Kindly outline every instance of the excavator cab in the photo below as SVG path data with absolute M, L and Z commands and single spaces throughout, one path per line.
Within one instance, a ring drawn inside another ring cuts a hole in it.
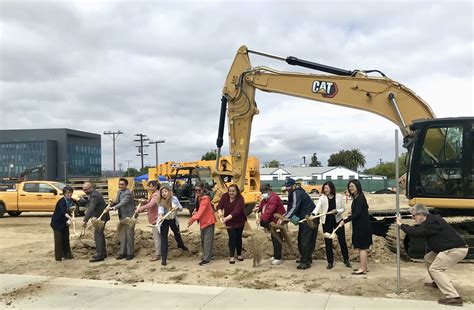
M 195 208 L 195 196 L 194 187 L 198 182 L 202 182 L 206 186 L 214 187 L 214 183 L 211 176 L 211 172 L 210 168 L 206 167 L 177 167 L 175 175 L 173 179 L 173 193 L 178 199 L 184 208 L 187 208 L 191 215 Z
M 409 162 L 407 192 L 407 198 L 417 200 L 416 203 L 424 203 L 430 207 L 459 208 L 460 201 L 455 202 L 451 199 L 459 199 L 466 203 L 466 208 L 474 212 L 473 200 L 474 196 L 473 137 L 474 118 L 450 118 L 418 121 L 412 124 L 414 142 L 409 148 Z M 450 200 L 438 198 L 451 198 Z

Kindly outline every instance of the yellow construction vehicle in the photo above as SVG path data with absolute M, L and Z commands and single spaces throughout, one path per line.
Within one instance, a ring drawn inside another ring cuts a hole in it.
M 232 171 L 223 171 L 216 168 L 214 174 L 223 177 L 231 175 L 235 183 L 243 187 L 248 154 L 253 116 L 258 114 L 255 98 L 256 90 L 284 94 L 367 111 L 380 115 L 398 125 L 404 137 L 404 145 L 408 150 L 408 166 L 406 194 L 411 204 L 422 203 L 445 216 L 454 215 L 472 215 L 474 211 L 474 117 L 436 118 L 430 107 L 410 89 L 388 77 L 378 70 L 357 70 L 349 71 L 315 63 L 293 57 L 282 57 L 251 50 L 242 45 L 238 50 L 224 85 L 217 142 L 219 158 L 222 145 L 225 120 L 227 111 L 230 153 L 233 164 Z M 314 74 L 283 72 L 266 67 L 253 67 L 249 57 L 250 53 L 283 61 L 289 64 L 325 72 L 325 74 Z M 474 258 L 474 222 L 472 217 L 464 217 L 461 221 L 452 220 L 451 224 L 470 245 L 468 258 Z M 402 249 L 409 258 L 422 258 L 425 242 L 421 239 L 404 237 Z M 373 229 L 376 234 L 389 237 L 394 210 L 385 214 L 392 216 L 373 223 Z M 226 188 L 223 183 L 216 184 L 223 192 Z M 375 72 L 381 76 L 372 76 Z
M 195 208 L 194 199 L 194 185 L 198 182 L 202 182 L 212 190 L 216 182 L 210 172 L 216 167 L 216 160 L 199 160 L 201 161 L 181 162 L 166 162 L 158 166 L 158 169 L 154 168 L 149 168 L 148 172 L 149 180 L 158 180 L 160 176 L 164 176 L 171 184 L 174 194 L 180 201 L 183 206 L 188 209 L 191 215 Z M 251 211 L 260 200 L 260 179 L 259 160 L 255 157 L 249 157 L 246 167 L 244 187 L 241 187 L 246 207 L 246 212 L 250 213 Z M 233 168 L 230 156 L 224 156 L 219 158 L 219 169 L 222 171 L 232 171 Z M 224 179 L 224 184 L 228 185 L 233 182 L 231 177 L 227 176 Z

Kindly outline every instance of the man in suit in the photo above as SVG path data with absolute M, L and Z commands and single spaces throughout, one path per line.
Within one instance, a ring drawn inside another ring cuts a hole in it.
M 119 220 L 122 220 L 128 217 L 130 218 L 134 215 L 135 207 L 133 197 L 131 192 L 128 188 L 128 180 L 124 178 L 119 178 L 119 191 L 116 200 L 112 203 L 113 207 L 107 207 L 106 210 L 117 210 L 119 215 Z M 130 260 L 134 258 L 134 238 L 135 232 L 134 227 L 127 225 L 121 225 L 119 233 L 120 247 L 120 252 L 116 259 L 125 259 Z
M 85 182 L 82 187 L 87 196 L 88 206 L 86 213 L 83 220 L 83 225 L 85 228 L 90 218 L 94 217 L 99 218 L 104 210 L 105 208 L 105 202 L 102 194 L 95 190 L 90 182 Z M 106 243 L 104 231 L 105 229 L 105 225 L 110 219 L 109 213 L 105 213 L 101 219 L 105 223 L 100 227 L 95 227 L 94 234 L 94 239 L 96 247 L 96 255 L 91 258 L 89 262 L 97 262 L 102 261 L 107 257 L 106 248 Z M 81 198 L 80 204 L 84 202 Z

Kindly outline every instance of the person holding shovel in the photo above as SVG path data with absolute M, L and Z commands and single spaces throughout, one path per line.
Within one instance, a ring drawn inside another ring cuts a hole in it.
M 214 234 L 216 221 L 213 208 L 210 201 L 210 197 L 208 196 L 203 183 L 197 183 L 194 189 L 195 193 L 196 202 L 197 208 L 188 222 L 188 226 L 192 225 L 194 221 L 198 221 L 200 226 L 201 236 L 201 243 L 203 254 L 202 260 L 199 264 L 200 266 L 204 266 L 209 264 L 212 258 L 213 254 Z
M 228 187 L 228 192 L 223 194 L 217 206 L 218 213 L 223 223 L 227 226 L 227 230 L 229 238 L 229 264 L 235 264 L 235 255 L 237 255 L 237 261 L 243 261 L 244 259 L 242 255 L 242 234 L 246 220 L 246 216 L 244 210 L 244 199 L 240 192 L 239 187 L 235 184 L 233 184 Z
M 158 204 L 158 221 L 157 225 L 160 225 L 161 247 L 162 265 L 165 266 L 167 265 L 168 248 L 168 234 L 170 227 L 173 232 L 179 248 L 185 251 L 189 249 L 185 246 L 177 224 L 177 212 L 183 209 L 177 197 L 173 196 L 172 190 L 168 186 L 164 186 L 159 189 Z
M 63 193 L 64 197 L 58 200 L 55 207 L 55 210 L 52 216 L 50 226 L 52 227 L 54 234 L 54 247 L 55 257 L 56 261 L 62 261 L 62 259 L 73 259 L 73 257 L 70 246 L 69 237 L 69 225 L 72 221 L 71 210 L 70 210 L 73 204 L 72 196 L 73 192 L 73 188 L 66 185 L 63 189 Z
M 160 259 L 161 255 L 161 238 L 159 230 L 156 225 L 158 218 L 158 204 L 157 204 L 159 193 L 160 183 L 159 185 L 158 181 L 153 180 L 148 182 L 148 189 L 150 193 L 150 197 L 146 200 L 140 202 L 140 206 L 138 209 L 139 213 L 147 211 L 149 224 L 153 225 L 152 232 L 155 248 L 155 254 L 151 257 L 150 261 L 156 261 Z
M 345 207 L 342 195 L 336 193 L 335 185 L 330 181 L 323 183 L 322 189 L 322 193 L 312 213 L 313 216 L 320 214 L 321 216 L 321 221 L 324 233 L 332 233 L 335 228 L 339 225 L 342 220 L 342 215 L 345 211 Z M 338 229 L 336 232 L 339 243 L 344 261 L 344 263 L 348 268 L 352 267 L 350 263 L 348 249 L 345 238 L 345 233 L 344 229 Z M 332 269 L 334 262 L 333 246 L 332 239 L 328 238 L 325 238 L 325 245 L 327 261 L 328 262 L 327 269 Z
M 114 210 L 112 211 L 118 210 L 119 220 L 124 220 L 124 219 L 133 217 L 135 211 L 135 207 L 132 193 L 128 188 L 128 180 L 125 178 L 119 178 L 119 191 L 117 194 L 116 200 L 111 203 L 114 206 L 105 208 L 107 211 Z M 128 225 L 119 225 L 120 254 L 115 258 L 119 260 L 125 258 L 128 260 L 134 259 L 134 245 L 135 227 Z
M 417 204 L 410 208 L 410 212 L 417 225 L 411 226 L 404 224 L 399 214 L 395 223 L 409 236 L 418 237 L 422 237 L 425 239 L 429 253 L 424 256 L 431 281 L 424 284 L 426 286 L 432 288 L 437 288 L 446 296 L 438 300 L 439 304 L 458 306 L 463 306 L 463 301 L 457 290 L 454 287 L 445 273 L 447 269 L 455 265 L 465 258 L 470 248 L 461 237 L 443 218 L 438 215 L 430 214 L 427 208 L 421 204 Z
M 356 275 L 365 275 L 368 270 L 367 264 L 368 250 L 372 244 L 372 236 L 368 211 L 369 206 L 363 193 L 361 183 L 357 180 L 350 180 L 347 187 L 349 193 L 352 198 L 351 211 L 346 219 L 340 222 L 339 226 L 343 229 L 344 224 L 352 221 L 352 239 L 353 247 L 359 250 L 360 262 L 360 267 L 351 274 Z
M 84 192 L 87 196 L 88 206 L 86 213 L 83 220 L 83 227 L 85 228 L 88 222 L 92 217 L 99 218 L 104 222 L 103 225 L 94 226 L 94 239 L 96 247 L 96 255 L 92 257 L 89 261 L 92 262 L 96 262 L 103 261 L 107 257 L 106 248 L 106 241 L 104 232 L 105 228 L 105 224 L 110 220 L 110 216 L 108 213 L 102 214 L 106 207 L 104 199 L 101 193 L 94 189 L 92 183 L 88 182 L 85 182 L 82 187 Z M 83 203 L 82 199 L 79 203 Z
M 261 189 L 262 195 L 262 200 L 257 208 L 256 206 L 255 212 L 261 213 L 260 221 L 261 222 L 257 224 L 267 229 L 270 229 L 270 223 L 273 222 L 276 224 L 279 220 L 273 215 L 278 214 L 285 215 L 285 209 L 282 201 L 278 195 L 272 191 L 270 184 L 264 184 Z M 282 246 L 281 241 L 279 241 L 275 235 L 271 234 L 271 238 L 274 250 L 273 252 L 273 256 L 270 260 L 271 265 L 278 265 L 282 264 Z M 284 240 L 281 232 L 278 232 L 280 240 Z
M 291 178 L 287 178 L 285 184 L 288 194 L 288 210 L 285 217 L 289 218 L 292 223 L 298 226 L 298 248 L 300 256 L 299 264 L 296 269 L 304 270 L 312 267 L 312 255 L 316 245 L 317 234 L 319 223 L 319 219 L 317 219 L 311 223 L 305 222 L 299 223 L 300 220 L 303 219 L 315 209 L 315 205 L 313 201 L 303 188 L 296 185 L 296 181 Z

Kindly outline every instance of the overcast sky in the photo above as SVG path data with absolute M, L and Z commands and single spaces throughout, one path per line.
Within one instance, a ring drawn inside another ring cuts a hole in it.
M 474 116 L 473 91 L 473 1 L 303 1 L 211 1 L 46 1 L 0 0 L 0 129 L 43 128 L 69 128 L 97 133 L 119 130 L 125 132 L 117 139 L 117 163 L 139 167 L 134 140 L 135 133 L 143 133 L 152 139 L 166 139 L 159 152 L 160 161 L 196 161 L 207 151 L 215 149 L 222 86 L 237 49 L 244 44 L 253 49 L 283 56 L 292 56 L 345 69 L 377 69 L 412 89 L 427 102 L 438 117 Z M 315 151 L 324 166 L 330 154 L 343 149 L 359 148 L 367 159 L 367 167 L 375 166 L 379 160 L 394 161 L 394 131 L 397 127 L 385 119 L 370 113 L 292 97 L 258 92 L 256 97 L 260 113 L 254 119 L 250 152 L 264 162 L 275 159 L 288 166 L 301 164 L 303 155 L 309 158 Z M 297 67 L 257 56 L 250 56 L 254 66 L 264 65 L 287 71 L 300 71 Z M 112 169 L 112 141 L 106 136 L 102 136 L 102 169 Z M 154 165 L 154 148 L 150 146 L 145 163 Z M 228 152 L 227 142 L 223 151 Z

